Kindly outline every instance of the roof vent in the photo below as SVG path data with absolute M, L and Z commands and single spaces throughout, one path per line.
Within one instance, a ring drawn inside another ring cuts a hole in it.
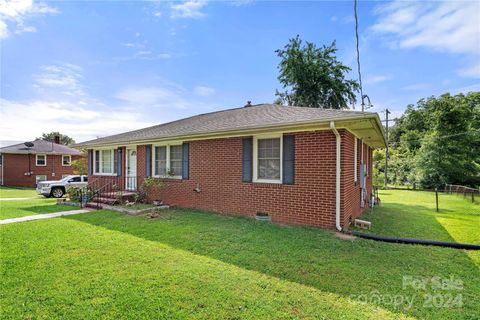
M 24 145 L 28 148 L 30 148 L 34 146 L 35 145 L 31 142 L 25 142 Z
M 243 107 L 251 107 L 252 105 L 251 101 L 247 101 L 246 105 Z

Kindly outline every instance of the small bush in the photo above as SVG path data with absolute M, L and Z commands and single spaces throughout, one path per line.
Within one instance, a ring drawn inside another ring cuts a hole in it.
M 148 193 L 154 191 L 161 191 L 165 186 L 165 182 L 162 180 L 149 177 L 145 179 L 144 180 L 135 196 L 135 202 L 140 203 L 146 203 L 148 199 Z
M 87 202 L 92 200 L 95 194 L 94 190 L 90 188 L 86 187 L 81 188 L 75 187 L 68 187 L 66 191 L 70 200 L 73 202 L 81 202 L 82 200 L 82 196 L 87 196 Z

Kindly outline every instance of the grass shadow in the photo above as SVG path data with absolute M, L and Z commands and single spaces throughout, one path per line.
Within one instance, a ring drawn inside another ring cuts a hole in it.
M 352 241 L 343 241 L 336 238 L 334 233 L 314 228 L 300 227 L 289 227 L 257 222 L 251 219 L 240 217 L 222 216 L 193 210 L 169 210 L 167 218 L 154 220 L 143 217 L 133 217 L 114 212 L 100 211 L 88 214 L 62 218 L 79 221 L 111 230 L 129 234 L 144 239 L 161 243 L 199 255 L 206 256 L 249 270 L 260 272 L 270 276 L 310 286 L 320 290 L 346 296 L 366 294 L 374 291 L 386 294 L 419 294 L 419 291 L 402 289 L 403 276 L 408 275 L 427 277 L 438 276 L 448 278 L 451 274 L 465 281 L 478 271 L 477 266 L 460 250 L 441 248 L 383 243 L 359 239 Z M 415 316 L 429 316 L 433 310 L 423 309 L 419 305 L 407 312 Z M 480 283 L 477 279 L 469 282 L 468 289 L 478 293 Z M 478 306 L 466 303 L 466 312 L 473 314 L 480 311 Z M 395 312 L 400 311 L 395 306 L 379 302 L 378 305 Z
M 77 207 L 75 207 L 63 205 L 52 204 L 50 205 L 44 205 L 25 207 L 20 208 L 24 211 L 29 211 L 33 213 L 31 214 L 44 214 L 57 212 L 71 210 L 80 209 Z

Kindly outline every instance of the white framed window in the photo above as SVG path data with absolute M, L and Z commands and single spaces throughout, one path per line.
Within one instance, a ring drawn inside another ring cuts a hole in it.
M 71 166 L 71 155 L 62 155 L 62 166 Z
M 167 144 L 163 145 L 155 145 L 153 148 L 153 157 L 152 166 L 153 176 L 156 177 L 167 178 L 165 177 L 172 178 L 181 179 L 183 166 L 182 165 L 183 158 L 182 157 L 182 144 Z
M 182 175 L 182 145 L 174 145 L 169 147 L 169 174 L 173 176 L 181 177 Z
M 167 146 L 156 146 L 154 149 L 154 176 L 158 176 L 165 177 L 167 174 Z
M 253 168 L 253 182 L 279 183 L 282 182 L 282 141 L 283 140 L 282 135 L 276 135 L 274 136 L 258 136 L 253 138 L 253 159 L 254 163 Z
M 35 176 L 36 180 L 36 184 L 37 184 L 42 181 L 46 181 L 47 180 L 46 175 L 37 175 Z
M 113 175 L 117 173 L 117 158 L 115 153 L 115 149 L 103 149 L 99 150 L 95 150 L 94 155 L 94 174 L 99 175 Z
M 36 166 L 46 166 L 47 164 L 47 158 L 46 154 L 36 154 Z

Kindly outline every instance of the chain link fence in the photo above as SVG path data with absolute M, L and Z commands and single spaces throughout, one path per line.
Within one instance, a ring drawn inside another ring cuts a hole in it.
M 473 203 L 479 204 L 480 202 L 480 188 L 478 189 L 468 187 L 460 185 L 446 184 L 444 192 L 448 194 L 455 194 L 455 195 L 463 197 L 464 199 Z
M 407 186 L 403 187 L 395 186 L 390 186 L 386 188 L 382 187 L 380 188 L 374 187 L 374 199 L 378 199 L 378 190 L 399 190 L 408 191 L 413 193 L 420 192 L 426 192 L 425 197 L 422 197 L 422 201 L 426 201 L 430 203 L 433 210 L 440 213 L 445 212 L 455 212 L 469 214 L 480 215 L 480 190 L 478 189 L 468 187 L 459 185 L 446 184 L 445 187 L 434 189 L 424 189 L 416 187 Z M 410 197 L 406 193 L 404 196 Z

